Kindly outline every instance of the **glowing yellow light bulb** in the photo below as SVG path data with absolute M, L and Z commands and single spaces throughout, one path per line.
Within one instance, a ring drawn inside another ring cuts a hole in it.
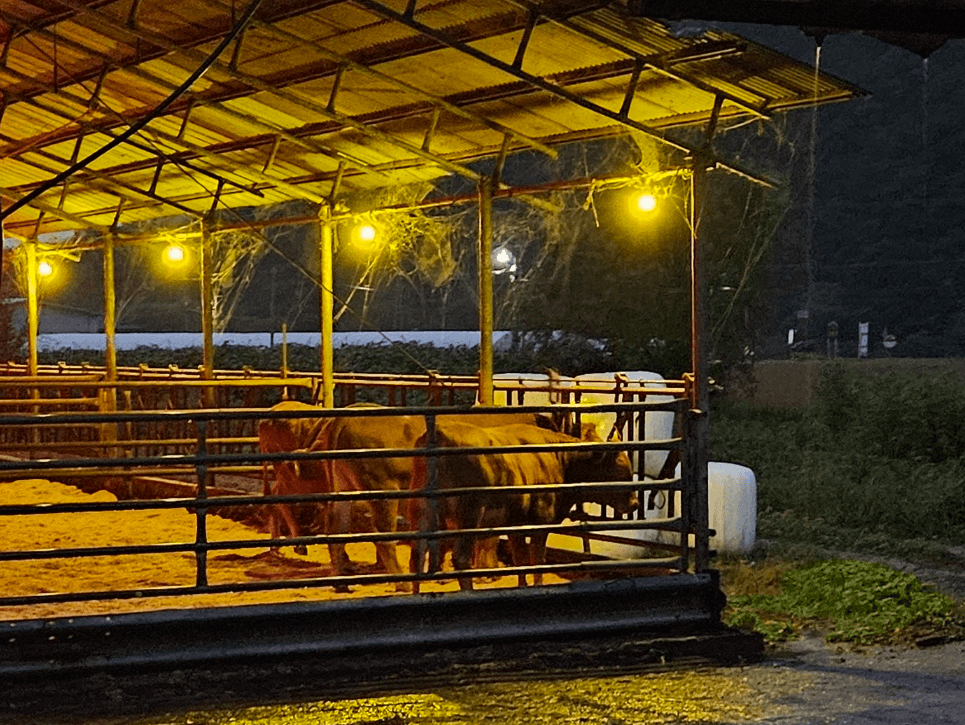
M 164 258 L 168 263 L 175 264 L 182 262 L 185 258 L 185 250 L 180 244 L 172 243 L 165 248 L 164 253 Z
M 376 236 L 376 230 L 374 226 L 367 224 L 358 227 L 358 235 L 360 240 L 364 242 L 370 242 L 375 240 Z
M 648 212 L 652 211 L 656 208 L 657 204 L 656 198 L 652 194 L 646 193 L 641 193 L 636 200 L 636 205 L 639 210 L 644 212 Z
M 53 266 L 46 260 L 41 260 L 38 264 L 37 268 L 37 272 L 39 276 L 44 277 L 48 277 L 52 275 L 54 271 Z

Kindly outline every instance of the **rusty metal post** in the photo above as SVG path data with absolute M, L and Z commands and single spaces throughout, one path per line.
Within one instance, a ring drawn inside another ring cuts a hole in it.
M 27 257 L 27 319 L 28 341 L 28 372 L 30 376 L 38 376 L 38 344 L 39 322 L 38 278 L 37 240 L 33 238 L 25 240 L 24 245 Z
M 106 382 L 113 384 L 117 381 L 116 326 L 115 260 L 114 235 L 109 233 L 104 237 L 102 249 L 103 261 L 104 326 L 105 338 L 105 368 Z M 105 410 L 112 411 L 116 410 L 116 403 L 115 388 L 111 386 L 105 390 L 103 401 Z
M 213 379 L 214 364 L 213 331 L 214 322 L 213 273 L 213 265 L 211 243 L 210 219 L 206 217 L 202 222 L 201 251 L 200 257 L 201 261 L 200 277 L 201 291 L 202 334 L 203 340 L 202 378 L 209 381 Z M 215 405 L 214 386 L 206 386 L 204 390 L 204 406 L 212 409 Z
M 319 294 L 321 395 L 319 403 L 324 407 L 330 408 L 334 407 L 334 368 L 333 345 L 334 295 L 333 282 L 333 250 L 334 242 L 333 225 L 330 219 L 332 211 L 328 205 L 322 205 L 319 209 L 319 237 L 320 241 L 319 260 Z
M 105 387 L 99 390 L 99 406 L 102 412 L 115 412 L 117 408 L 117 393 L 115 385 L 117 381 L 116 332 L 115 260 L 114 233 L 109 233 L 104 236 L 102 249 L 105 349 Z M 106 442 L 116 442 L 118 438 L 118 423 L 106 423 L 101 426 L 101 441 Z M 111 456 L 120 449 L 105 449 Z
M 478 266 L 479 321 L 480 329 L 479 354 L 480 358 L 478 392 L 479 404 L 484 405 L 494 405 L 493 368 L 493 295 L 492 262 L 493 227 L 492 220 L 493 180 L 487 177 L 479 181 L 479 221 Z
M 691 389 L 691 425 L 687 426 L 689 436 L 693 437 L 691 451 L 693 459 L 689 468 L 694 478 L 690 487 L 693 495 L 693 503 L 691 524 L 695 533 L 695 569 L 699 574 L 709 569 L 708 459 L 709 437 L 709 391 L 706 344 L 706 309 L 705 302 L 706 282 L 705 253 L 700 235 L 700 218 L 705 195 L 705 188 L 707 173 L 707 159 L 701 152 L 695 156 L 690 188 L 691 270 L 692 297 L 691 302 L 691 359 L 693 379 Z

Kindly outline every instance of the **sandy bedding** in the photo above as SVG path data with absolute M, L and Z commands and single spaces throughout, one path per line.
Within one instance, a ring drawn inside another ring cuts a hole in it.
M 194 542 L 197 518 L 183 509 L 157 511 L 99 512 L 0 517 L 0 551 Z M 188 586 L 195 584 L 196 568 L 194 553 L 172 553 L 26 561 L 0 562 L 0 591 L 6 596 L 69 592 L 110 591 L 147 587 Z M 395 594 L 392 584 L 353 586 L 351 594 L 337 594 L 327 586 L 275 591 L 108 600 L 73 603 L 56 603 L 0 608 L 0 620 L 58 617 L 138 611 L 391 595 Z M 208 553 L 208 582 L 212 584 L 312 578 L 331 574 L 326 546 L 311 546 L 307 556 L 299 556 L 284 548 L 282 555 L 269 555 L 267 548 Z M 90 495 L 70 486 L 44 480 L 0 482 L 0 504 L 26 504 L 117 500 L 105 490 Z M 252 527 L 212 515 L 207 519 L 208 541 L 267 539 L 267 534 Z M 375 569 L 374 544 L 349 544 L 348 554 L 363 572 Z M 424 584 L 423 592 L 458 590 L 454 581 Z M 516 577 L 503 577 L 485 586 L 515 586 Z M 408 561 L 408 547 L 399 546 L 399 558 L 403 565 Z

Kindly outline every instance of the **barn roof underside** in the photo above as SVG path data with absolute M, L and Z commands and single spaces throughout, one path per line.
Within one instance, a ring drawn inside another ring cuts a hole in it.
M 861 90 L 736 35 L 714 31 L 697 38 L 676 36 L 660 21 L 630 16 L 621 2 L 497 0 L 265 0 L 244 24 L 249 2 L 235 0 L 0 0 L 0 179 L 5 233 L 21 237 L 85 227 L 107 231 L 114 225 L 185 214 L 199 218 L 214 208 L 266 205 L 297 199 L 323 204 L 340 195 L 456 174 L 475 179 L 474 160 L 529 149 L 549 155 L 561 144 L 633 131 L 653 136 L 687 153 L 682 128 L 708 124 L 718 103 L 719 127 L 815 104 L 847 100 Z M 226 47 L 186 93 L 176 90 L 208 61 L 220 42 Z M 67 175 L 73 165 L 108 144 L 116 144 L 86 166 Z

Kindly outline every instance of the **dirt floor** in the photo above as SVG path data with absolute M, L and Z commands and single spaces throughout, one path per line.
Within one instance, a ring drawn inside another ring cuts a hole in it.
M 14 551 L 45 549 L 175 543 L 192 543 L 195 539 L 196 517 L 185 509 L 74 513 L 0 517 L 0 549 Z M 6 596 L 194 585 L 196 576 L 196 560 L 193 553 L 158 554 L 0 562 L 0 590 Z M 0 620 L 60 617 L 181 608 L 395 595 L 392 583 L 352 587 L 352 594 L 336 594 L 331 587 L 318 587 L 260 592 L 141 598 L 0 608 Z M 314 545 L 304 557 L 283 548 L 281 555 L 269 554 L 267 547 L 208 554 L 208 580 L 211 585 L 285 579 L 305 579 L 331 575 L 327 547 Z M 0 482 L 0 503 L 9 504 L 75 503 L 117 500 L 114 495 L 103 490 L 90 495 L 68 485 L 42 480 Z M 266 531 L 211 515 L 206 522 L 210 542 L 267 539 Z M 376 568 L 373 544 L 349 544 L 348 553 L 362 573 Z M 455 581 L 423 584 L 423 592 L 458 590 Z M 517 577 L 505 577 L 481 584 L 488 587 L 515 587 Z M 409 547 L 399 546 L 399 562 L 408 563 Z M 565 581 L 548 575 L 546 584 Z

